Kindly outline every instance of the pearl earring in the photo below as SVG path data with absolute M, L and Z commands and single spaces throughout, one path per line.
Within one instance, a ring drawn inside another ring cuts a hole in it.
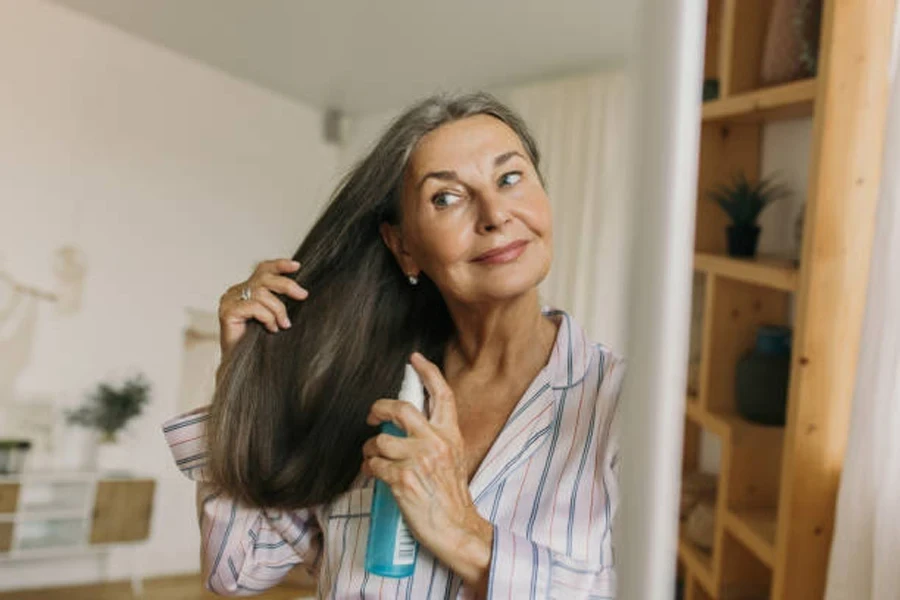
M 408 278 L 410 284 L 414 286 L 418 284 L 419 281 L 417 276 L 415 275 L 409 275 Z

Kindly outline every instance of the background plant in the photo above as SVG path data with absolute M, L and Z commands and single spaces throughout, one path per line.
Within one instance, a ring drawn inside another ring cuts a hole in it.
M 769 204 L 790 194 L 790 188 L 785 184 L 777 181 L 777 176 L 771 176 L 752 183 L 743 172 L 737 172 L 729 183 L 719 185 L 708 192 L 709 198 L 717 203 L 728 215 L 736 227 L 755 227 L 760 214 Z
M 107 383 L 100 383 L 94 392 L 89 395 L 86 403 L 74 410 L 66 412 L 66 419 L 68 423 L 95 429 L 100 432 L 102 441 L 107 442 L 115 441 L 117 433 L 123 429 L 129 421 L 140 414 L 148 401 L 151 387 L 143 375 L 140 374 L 125 381 L 122 385 L 117 387 Z

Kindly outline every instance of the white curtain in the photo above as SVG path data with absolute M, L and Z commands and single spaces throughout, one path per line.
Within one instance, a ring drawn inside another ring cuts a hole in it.
M 826 600 L 900 599 L 900 171 L 896 167 L 900 161 L 900 81 L 897 76 L 897 28 L 895 23 L 895 41 L 891 91 L 883 163 L 883 170 L 862 343 L 848 445 L 838 498 L 835 531 L 830 559 Z
M 624 72 L 617 70 L 578 75 L 495 91 L 496 95 L 521 114 L 534 135 L 542 154 L 542 171 L 546 179 L 554 217 L 554 266 L 541 291 L 544 303 L 567 310 L 583 325 L 594 340 L 605 343 L 621 354 L 625 352 L 625 316 L 629 247 L 628 235 L 632 206 L 628 189 L 631 162 L 628 102 L 629 84 Z

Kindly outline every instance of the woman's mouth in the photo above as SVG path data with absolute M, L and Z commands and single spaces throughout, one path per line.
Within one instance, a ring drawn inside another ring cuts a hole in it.
M 476 257 L 472 262 L 483 264 L 502 264 L 514 261 L 523 253 L 526 247 L 529 242 L 524 240 L 518 240 L 507 245 L 492 249 Z

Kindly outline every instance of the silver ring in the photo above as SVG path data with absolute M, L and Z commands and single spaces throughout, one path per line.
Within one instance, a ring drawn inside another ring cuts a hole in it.
M 251 286 L 245 286 L 241 291 L 240 298 L 241 300 L 246 301 L 251 299 L 252 295 L 252 291 L 250 287 Z

